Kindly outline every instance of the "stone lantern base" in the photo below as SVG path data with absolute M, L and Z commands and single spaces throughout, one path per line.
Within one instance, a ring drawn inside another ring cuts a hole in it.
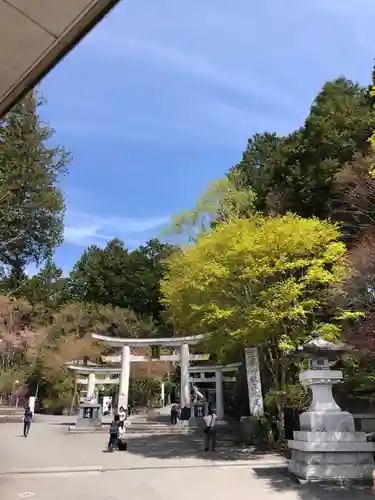
M 310 480 L 327 480 L 360 479 L 371 478 L 374 467 L 373 453 L 375 449 L 375 443 L 366 443 L 366 434 L 361 432 L 330 431 L 326 432 L 306 431 L 294 431 L 294 440 L 288 442 L 289 447 L 292 451 L 292 457 L 289 464 L 289 470 L 301 479 Z M 341 418 L 339 413 L 336 418 Z
M 83 428 L 89 428 L 93 429 L 94 428 L 101 427 L 102 423 L 101 418 L 101 405 L 94 403 L 82 403 L 79 408 L 79 415 L 76 423 L 76 427 Z
M 327 480 L 360 479 L 371 478 L 375 467 L 373 456 L 375 449 L 375 443 L 367 442 L 365 432 L 355 432 L 354 419 L 350 413 L 342 411 L 333 399 L 331 390 L 332 384 L 343 378 L 341 372 L 328 370 L 315 370 L 305 372 L 300 374 L 301 383 L 312 389 L 313 395 L 312 404 L 308 411 L 301 414 L 300 419 L 300 431 L 294 431 L 294 440 L 289 440 L 288 445 L 292 452 L 292 457 L 289 464 L 289 470 L 299 478 L 312 481 Z

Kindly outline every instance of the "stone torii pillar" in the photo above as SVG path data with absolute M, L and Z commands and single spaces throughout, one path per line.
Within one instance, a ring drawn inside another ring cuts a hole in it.
M 119 384 L 118 411 L 122 406 L 126 411 L 128 407 L 129 388 L 130 372 L 130 360 L 131 356 L 130 351 L 130 346 L 126 345 L 122 346 L 121 359 L 121 368 L 119 382 Z
M 88 375 L 88 383 L 87 388 L 86 399 L 88 402 L 92 400 L 95 396 L 96 375 L 95 373 L 96 372 L 90 372 Z
M 170 347 L 174 349 L 180 349 L 181 375 L 181 406 L 184 408 L 190 408 L 189 364 L 191 357 L 189 354 L 189 345 L 196 345 L 204 339 L 206 335 L 200 335 L 185 337 L 151 338 L 127 338 L 113 337 L 97 334 L 92 334 L 92 338 L 112 346 L 122 348 L 119 399 L 119 406 L 127 406 L 128 402 L 129 380 L 131 356 L 130 353 L 130 347 L 137 348 L 141 348 L 153 346 L 161 346 Z M 178 361 L 175 356 L 163 356 L 164 360 L 174 361 Z

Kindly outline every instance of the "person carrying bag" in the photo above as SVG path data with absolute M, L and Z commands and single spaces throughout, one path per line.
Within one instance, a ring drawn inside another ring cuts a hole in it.
M 126 451 L 127 449 L 127 444 L 125 440 L 125 431 L 126 433 L 125 427 L 123 428 L 119 427 L 119 431 L 118 446 L 118 450 L 121 451 Z
M 211 448 L 214 452 L 216 448 L 216 430 L 217 416 L 210 407 L 207 416 L 203 417 L 204 423 L 204 438 L 205 452 L 209 451 L 210 442 L 211 444 Z

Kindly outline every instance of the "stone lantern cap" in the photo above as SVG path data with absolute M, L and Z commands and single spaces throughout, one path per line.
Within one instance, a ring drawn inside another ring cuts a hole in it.
M 338 344 L 321 339 L 319 333 L 312 333 L 312 339 L 301 346 L 298 346 L 296 350 L 289 352 L 289 356 L 296 358 L 309 359 L 313 359 L 322 358 L 327 360 L 332 361 L 338 358 L 345 353 L 351 351 L 352 347 L 341 343 Z

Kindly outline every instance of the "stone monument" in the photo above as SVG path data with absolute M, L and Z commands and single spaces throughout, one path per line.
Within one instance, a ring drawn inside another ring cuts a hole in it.
M 330 362 L 336 359 L 350 348 L 342 344 L 337 345 L 322 339 L 315 333 L 313 339 L 292 353 L 291 356 L 308 359 L 309 365 L 308 370 L 299 374 L 300 383 L 312 390 L 312 402 L 310 408 L 300 415 L 300 431 L 294 431 L 294 439 L 288 441 L 288 445 L 292 452 L 292 456 L 289 465 L 289 470 L 299 478 L 312 481 L 327 480 L 358 479 L 371 478 L 374 467 L 373 454 L 375 450 L 375 443 L 366 442 L 366 434 L 362 432 L 355 432 L 354 419 L 349 412 L 342 411 L 335 401 L 332 394 L 332 386 L 342 380 L 342 371 L 330 369 Z
M 258 347 L 245 348 L 245 353 L 246 371 L 248 391 L 250 415 L 253 416 L 260 416 L 264 414 L 264 410 L 261 379 L 259 361 Z
M 102 416 L 101 405 L 94 401 L 92 402 L 85 402 L 79 406 L 79 413 L 77 421 L 74 428 L 76 430 L 94 430 L 100 428 L 102 424 Z

